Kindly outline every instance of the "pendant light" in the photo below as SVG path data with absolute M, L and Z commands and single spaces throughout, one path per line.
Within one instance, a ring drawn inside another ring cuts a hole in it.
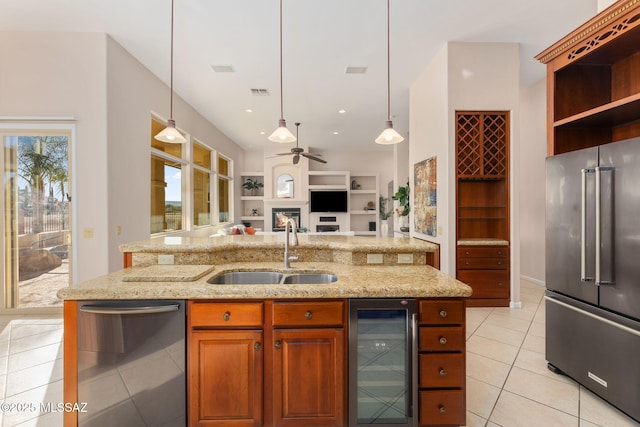
M 170 73 L 170 115 L 167 121 L 167 127 L 154 137 L 157 140 L 168 143 L 186 143 L 186 139 L 184 137 L 175 127 L 175 122 L 173 119 L 173 43 L 174 21 L 174 0 L 171 0 L 171 43 L 170 54 L 171 58 Z
M 280 108 L 281 116 L 278 127 L 268 138 L 270 141 L 282 143 L 287 143 L 296 141 L 296 137 L 290 132 L 286 126 L 286 122 L 283 113 L 283 81 L 282 62 L 283 64 L 282 55 L 282 0 L 280 0 Z
M 390 0 L 387 0 L 387 116 L 388 120 L 386 122 L 384 131 L 375 139 L 375 143 L 384 145 L 393 144 L 401 143 L 404 139 L 393 127 L 390 110 L 390 21 L 389 17 L 390 13 Z

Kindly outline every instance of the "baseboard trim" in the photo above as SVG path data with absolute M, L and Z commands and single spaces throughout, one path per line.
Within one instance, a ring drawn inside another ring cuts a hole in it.
M 532 283 L 542 286 L 542 287 L 546 287 L 546 283 L 542 280 L 536 279 L 535 278 L 523 275 L 520 275 L 520 278 Z

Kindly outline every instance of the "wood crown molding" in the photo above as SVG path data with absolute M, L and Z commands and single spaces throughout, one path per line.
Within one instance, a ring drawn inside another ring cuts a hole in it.
M 568 63 L 588 52 L 594 47 L 619 35 L 640 24 L 640 0 L 620 0 L 615 3 L 539 54 L 534 58 L 545 64 L 571 49 L 566 59 Z

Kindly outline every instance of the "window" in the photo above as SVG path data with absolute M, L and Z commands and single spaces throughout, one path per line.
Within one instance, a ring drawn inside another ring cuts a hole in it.
M 230 208 L 231 204 L 231 188 L 232 178 L 231 174 L 232 166 L 232 161 L 222 155 L 218 155 L 217 163 L 218 167 L 218 218 L 219 222 L 230 222 L 232 213 Z
M 151 234 L 185 230 L 232 221 L 233 215 L 233 161 L 225 156 L 197 141 L 185 144 L 170 144 L 155 140 L 154 136 L 164 128 L 164 124 L 152 118 L 151 128 Z
M 212 161 L 211 150 L 194 142 L 193 149 L 193 161 L 194 165 L 193 176 L 193 223 L 195 227 L 211 225 L 210 187 L 211 179 L 211 163 Z
M 152 119 L 151 134 L 151 145 L 152 149 L 151 162 L 151 233 L 183 230 L 183 169 L 187 163 L 182 159 L 183 153 L 183 144 L 172 144 L 159 141 L 152 137 L 163 129 L 164 125 Z

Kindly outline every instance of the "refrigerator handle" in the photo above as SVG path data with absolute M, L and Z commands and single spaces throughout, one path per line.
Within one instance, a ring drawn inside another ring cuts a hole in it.
M 586 246 L 587 232 L 587 205 L 586 195 L 587 179 L 587 174 L 596 172 L 594 168 L 581 169 L 581 225 L 580 248 L 580 266 L 581 282 L 593 282 L 595 278 L 587 276 Z M 598 230 L 597 226 L 595 230 Z
M 614 283 L 611 281 L 603 281 L 601 275 L 601 265 L 602 259 L 601 246 L 602 242 L 601 217 L 602 204 L 601 199 L 602 189 L 601 176 L 602 172 L 608 171 L 612 172 L 614 168 L 608 167 L 596 167 L 595 170 L 596 173 L 595 178 L 595 196 L 596 200 L 595 223 L 596 221 L 595 230 L 595 285 L 609 285 Z

